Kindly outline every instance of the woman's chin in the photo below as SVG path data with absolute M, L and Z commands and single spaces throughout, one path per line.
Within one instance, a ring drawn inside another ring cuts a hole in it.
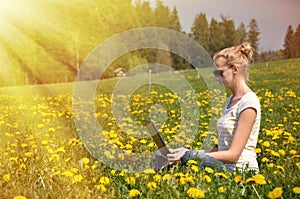
M 223 82 L 221 81 L 219 81 L 219 84 L 223 87 L 221 88 L 226 88 Z

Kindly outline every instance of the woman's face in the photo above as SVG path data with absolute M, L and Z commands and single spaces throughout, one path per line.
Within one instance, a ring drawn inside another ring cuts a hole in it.
M 232 68 L 230 66 L 226 65 L 226 61 L 228 61 L 223 57 L 219 57 L 215 60 L 216 70 L 222 71 L 222 75 L 216 76 L 215 77 L 218 82 L 225 88 L 228 88 L 232 79 Z

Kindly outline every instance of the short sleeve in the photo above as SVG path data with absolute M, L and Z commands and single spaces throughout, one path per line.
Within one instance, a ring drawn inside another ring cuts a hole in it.
M 250 94 L 241 99 L 241 101 L 238 108 L 238 115 L 244 110 L 248 108 L 254 108 L 256 111 L 258 116 L 259 114 L 260 116 L 260 103 L 258 98 L 255 93 L 248 93 Z

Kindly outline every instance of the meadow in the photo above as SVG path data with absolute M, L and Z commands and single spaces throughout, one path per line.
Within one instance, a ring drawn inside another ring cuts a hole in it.
M 130 172 L 126 169 L 118 170 L 105 165 L 87 151 L 74 123 L 74 119 L 79 119 L 72 109 L 72 83 L 0 88 L 0 131 L 1 135 L 0 144 L 0 198 L 123 198 L 281 198 L 300 198 L 300 136 L 299 131 L 300 125 L 299 108 L 300 92 L 300 59 L 291 59 L 265 63 L 259 63 L 251 66 L 250 85 L 259 97 L 262 110 L 261 128 L 256 150 L 260 168 L 260 174 L 238 172 L 232 173 L 215 171 L 209 168 L 201 169 L 197 166 L 200 161 L 189 161 L 186 167 L 177 166 L 173 167 L 168 171 L 164 170 L 157 173 L 150 168 L 140 172 Z M 157 85 L 153 85 L 150 95 L 143 95 L 148 88 L 140 87 L 130 98 L 130 117 L 124 119 L 124 126 L 131 131 L 126 133 L 117 125 L 112 113 L 112 97 L 111 92 L 118 79 L 102 80 L 95 98 L 96 110 L 94 115 L 102 128 L 104 135 L 115 148 L 102 152 L 114 162 L 114 149 L 119 148 L 129 153 L 156 151 L 156 146 L 149 137 L 140 139 L 134 136 L 134 129 L 128 122 L 138 123 L 157 112 L 165 116 L 166 120 L 164 124 L 157 119 L 163 137 L 169 142 L 175 140 L 177 146 L 181 145 L 195 149 L 200 149 L 208 135 L 217 146 L 216 133 L 209 130 L 209 123 L 213 113 L 221 114 L 223 107 L 210 107 L 211 94 L 218 98 L 219 90 L 208 92 L 198 78 L 196 69 L 181 72 L 196 91 L 194 97 L 189 90 L 183 91 L 183 98 L 179 98 L 177 94 Z M 201 113 L 199 117 L 192 121 L 187 122 L 185 126 L 181 126 L 182 116 L 180 102 L 184 101 L 191 107 L 196 104 L 188 104 L 196 100 Z M 197 134 L 193 140 L 184 139 L 184 135 L 180 136 L 178 129 L 185 129 L 186 134 L 192 128 L 197 128 Z M 157 103 L 161 106 L 151 106 Z M 225 99 L 220 97 L 220 101 Z

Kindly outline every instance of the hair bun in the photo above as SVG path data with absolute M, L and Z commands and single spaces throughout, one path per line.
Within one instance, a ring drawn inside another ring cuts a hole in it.
M 245 42 L 243 43 L 242 44 L 238 46 L 238 51 L 242 53 L 242 54 L 246 56 L 250 63 L 252 61 L 253 53 L 253 49 L 250 44 L 251 43 Z

